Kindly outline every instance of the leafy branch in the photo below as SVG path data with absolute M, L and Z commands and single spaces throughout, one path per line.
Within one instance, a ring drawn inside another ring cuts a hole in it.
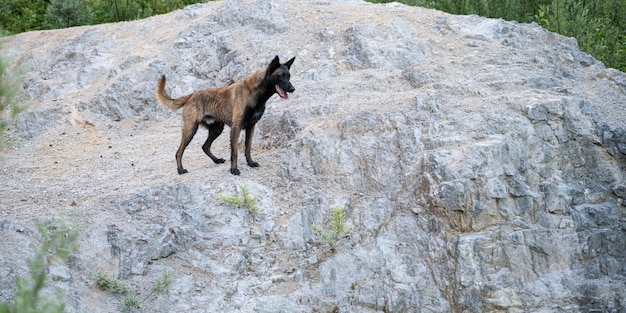
M 42 242 L 40 248 L 36 251 L 34 256 L 28 261 L 29 272 L 29 276 L 23 277 L 18 277 L 16 280 L 18 289 L 13 299 L 13 303 L 0 303 L 0 313 L 7 313 L 16 312 L 23 313 L 64 312 L 65 306 L 61 299 L 63 295 L 58 295 L 55 297 L 46 297 L 41 295 L 41 291 L 46 287 L 46 277 L 48 265 L 68 258 L 69 256 L 76 248 L 75 240 L 79 234 L 79 228 L 68 225 L 61 221 L 54 220 L 47 223 L 37 223 L 38 230 L 42 238 Z

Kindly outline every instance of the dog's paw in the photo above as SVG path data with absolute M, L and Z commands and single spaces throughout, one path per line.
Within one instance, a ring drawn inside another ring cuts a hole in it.
M 236 175 L 240 175 L 240 171 L 236 168 L 231 168 L 230 170 L 231 174 Z
M 225 163 L 225 159 L 221 158 L 217 159 L 216 159 L 213 161 L 217 164 Z
M 258 167 L 260 166 L 258 162 L 254 161 L 248 161 L 247 164 L 251 167 Z
M 185 169 L 178 169 L 178 174 L 182 174 L 181 175 L 189 172 Z

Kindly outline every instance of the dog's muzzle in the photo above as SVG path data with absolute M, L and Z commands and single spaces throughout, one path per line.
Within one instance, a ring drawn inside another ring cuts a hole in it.
M 287 92 L 280 87 L 277 83 L 275 86 L 276 91 L 281 98 L 286 99 L 289 97 L 287 93 L 288 92 L 292 92 L 295 91 L 295 87 L 294 89 L 292 85 L 288 86 Z

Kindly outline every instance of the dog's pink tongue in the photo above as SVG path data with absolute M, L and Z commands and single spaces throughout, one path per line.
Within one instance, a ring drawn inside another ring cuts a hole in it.
M 288 94 L 283 90 L 282 89 L 280 86 L 276 85 L 275 86 L 276 90 L 279 96 L 284 99 L 288 99 Z

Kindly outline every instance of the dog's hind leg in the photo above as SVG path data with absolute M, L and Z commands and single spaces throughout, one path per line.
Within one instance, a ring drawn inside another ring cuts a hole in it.
M 217 158 L 216 156 L 212 154 L 211 150 L 211 146 L 214 140 L 220 136 L 224 128 L 224 123 L 215 122 L 206 126 L 209 130 L 208 137 L 202 147 L 203 151 L 211 158 L 213 162 L 217 164 L 224 163 L 225 159 L 221 158 Z
M 189 172 L 183 168 L 182 163 L 182 158 L 184 151 L 190 142 L 197 131 L 198 127 L 198 123 L 184 123 L 182 130 L 182 136 L 180 145 L 176 153 L 177 170 L 179 174 L 183 174 Z
M 254 124 L 246 128 L 245 147 L 245 153 L 247 164 L 251 167 L 258 167 L 259 163 L 253 160 L 251 156 L 251 148 L 253 136 L 255 126 Z

